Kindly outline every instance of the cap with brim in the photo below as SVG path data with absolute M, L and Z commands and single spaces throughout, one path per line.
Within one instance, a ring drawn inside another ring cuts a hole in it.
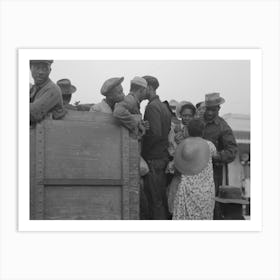
M 188 106 L 189 108 L 193 110 L 194 114 L 196 111 L 196 109 L 194 105 L 190 102 L 186 101 L 181 101 L 181 102 L 177 104 L 176 109 L 176 114 L 177 118 L 181 118 L 181 111 L 184 106 Z
M 248 204 L 250 203 L 246 200 L 242 198 L 242 192 L 240 187 L 230 186 L 221 186 L 219 189 L 218 196 L 214 198 L 217 202 L 224 203 L 243 204 Z
M 62 93 L 63 95 L 74 94 L 72 93 L 76 92 L 77 88 L 73 85 L 72 85 L 70 80 L 68 79 L 61 79 L 57 81 L 57 85 L 62 89 Z M 63 89 L 67 90 L 67 93 L 65 93 L 64 94 Z
M 43 63 L 50 65 L 55 61 L 53 60 L 30 60 L 30 65 L 34 64 Z
M 195 175 L 201 172 L 207 165 L 209 161 L 210 157 L 210 149 L 208 143 L 204 139 L 200 138 L 187 138 L 178 145 L 176 149 L 175 154 L 174 161 L 176 169 L 181 173 L 185 175 Z
M 115 78 L 110 78 L 104 82 L 102 86 L 100 91 L 102 95 L 107 96 L 113 88 L 117 87 L 119 85 L 123 82 L 124 78 L 125 77 L 113 77 Z
M 212 107 L 220 105 L 224 103 L 225 101 L 225 99 L 221 97 L 220 98 L 220 93 L 210 93 L 205 95 L 205 106 L 208 107 Z
M 141 86 L 145 88 L 147 88 L 147 84 L 148 85 L 146 80 L 144 78 L 136 76 L 137 77 L 135 77 L 131 80 L 131 84 L 133 84 Z

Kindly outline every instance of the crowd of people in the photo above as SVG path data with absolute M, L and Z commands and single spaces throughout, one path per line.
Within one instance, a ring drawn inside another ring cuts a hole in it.
M 162 101 L 158 90 L 160 86 L 158 79 L 152 76 L 135 77 L 131 80 L 129 93 L 124 95 L 122 83 L 125 77 L 113 77 L 104 82 L 99 92 L 105 97 L 98 104 L 70 104 L 72 94 L 77 90 L 69 79 L 62 79 L 54 83 L 49 77 L 53 60 L 30 60 L 30 70 L 35 84 L 30 86 L 30 125 L 34 126 L 49 115 L 54 119 L 62 119 L 69 110 L 100 112 L 113 115 L 121 125 L 128 129 L 131 136 L 139 140 L 140 160 L 140 218 L 146 220 L 165 220 L 170 219 L 209 220 L 221 218 L 221 210 L 218 201 L 223 183 L 223 166 L 233 161 L 237 153 L 237 145 L 232 130 L 225 120 L 219 116 L 220 107 L 226 101 L 217 93 L 206 94 L 204 99 L 194 105 L 189 101 Z M 149 100 L 142 118 L 140 110 L 140 103 L 144 100 Z M 242 200 L 239 196 L 236 203 L 243 204 Z M 227 192 L 231 188 L 227 188 L 223 193 Z

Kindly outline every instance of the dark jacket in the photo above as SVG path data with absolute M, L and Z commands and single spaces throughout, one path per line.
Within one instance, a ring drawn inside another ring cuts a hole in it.
M 148 104 L 145 111 L 144 118 L 145 121 L 149 121 L 150 129 L 146 133 L 143 138 L 142 155 L 145 160 L 157 159 L 168 158 L 169 154 L 168 153 L 168 135 L 170 130 L 171 122 L 171 114 L 166 105 L 161 102 L 158 96 L 155 96 Z
M 218 116 L 217 118 L 210 122 L 205 122 L 205 126 L 203 138 L 212 142 L 215 146 L 219 155 L 220 155 L 220 159 L 219 162 L 222 163 L 229 163 L 233 161 L 234 160 L 237 153 L 237 146 L 236 141 L 231 128 L 230 127 L 224 119 Z

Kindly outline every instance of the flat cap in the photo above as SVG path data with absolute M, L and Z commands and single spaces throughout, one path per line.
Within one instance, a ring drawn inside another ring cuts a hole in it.
M 114 88 L 122 83 L 124 79 L 124 77 L 114 77 L 109 79 L 104 82 L 101 88 L 101 91 L 100 91 L 102 95 L 107 96 L 108 93 Z
M 147 88 L 147 84 L 148 85 L 146 80 L 144 78 L 137 76 L 135 77 L 131 80 L 131 84 L 135 84 L 141 86 L 145 88 Z
M 44 63 L 50 65 L 55 61 L 53 60 L 30 60 L 30 65 L 40 63 Z
M 142 77 L 147 81 L 147 84 L 153 88 L 155 90 L 159 87 L 159 83 L 157 79 L 158 78 L 156 78 L 152 76 L 147 75 Z

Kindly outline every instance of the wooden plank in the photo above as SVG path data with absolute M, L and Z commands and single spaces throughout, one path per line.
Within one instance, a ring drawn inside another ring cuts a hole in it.
M 52 179 L 48 178 L 43 180 L 43 184 L 46 185 L 50 186 L 53 185 L 59 186 L 64 185 L 87 186 L 97 186 L 95 185 L 102 186 L 121 186 L 123 183 L 123 181 L 121 180 L 105 179 L 82 179 L 84 178 L 76 179 Z
M 30 128 L 30 136 L 29 140 L 30 152 L 29 164 L 30 168 L 30 219 L 35 219 L 35 204 L 36 198 L 35 200 L 36 180 L 36 129 L 32 128 Z
M 36 184 L 34 192 L 35 192 L 35 219 L 43 219 L 44 205 L 44 187 L 43 183 L 44 171 L 44 165 L 45 161 L 44 154 L 45 156 L 44 150 L 45 146 L 44 131 L 44 122 L 43 122 L 36 125 L 36 174 L 35 176 Z
M 130 215 L 130 219 L 132 220 L 136 220 L 140 219 L 140 201 L 139 197 L 140 193 L 140 176 L 139 167 L 140 163 L 139 148 L 139 144 L 137 140 L 130 138 L 129 145 L 130 152 L 129 161 L 129 195 Z
M 53 220 L 113 220 L 122 218 L 122 203 L 121 186 L 111 186 L 107 187 L 101 186 L 90 187 L 70 186 L 45 186 L 45 208 L 44 219 Z
M 127 130 L 123 127 L 121 128 L 122 134 L 122 143 L 121 141 L 122 149 L 121 161 L 122 163 L 122 177 L 123 181 L 122 192 L 122 219 L 126 219 L 125 220 L 129 219 L 129 155 L 130 157 L 129 148 L 129 135 Z
M 70 179 L 83 178 L 88 179 L 92 178 L 101 179 L 121 179 L 121 131 L 119 127 L 115 125 L 90 122 L 74 121 L 54 122 L 56 121 L 46 121 L 46 163 L 45 170 L 47 178 L 65 178 Z

